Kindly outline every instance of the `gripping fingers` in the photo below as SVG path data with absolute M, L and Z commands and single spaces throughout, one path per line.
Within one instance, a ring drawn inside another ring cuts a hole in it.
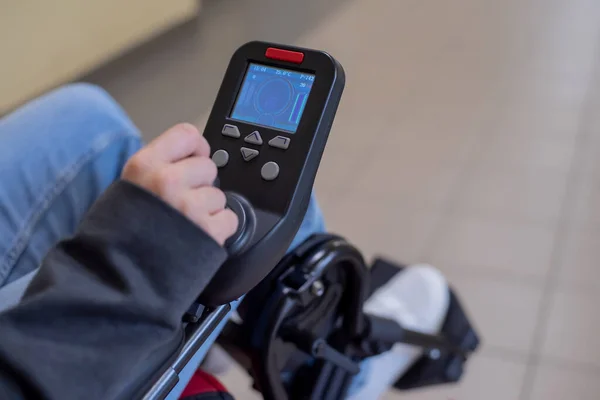
M 211 236 L 221 245 L 236 232 L 238 225 L 238 219 L 236 214 L 229 209 L 225 209 L 218 212 L 213 215 L 208 217 L 208 223 L 209 227 L 206 228 Z
M 204 186 L 211 186 L 217 175 L 217 168 L 213 161 L 210 158 L 194 156 L 177 162 L 168 167 L 170 169 L 170 173 L 177 177 L 180 183 L 184 185 L 187 188 L 198 188 Z
M 174 126 L 148 144 L 145 150 L 151 153 L 154 159 L 160 160 L 162 162 L 174 162 L 190 156 L 195 156 L 209 157 L 210 152 L 210 148 L 205 138 L 201 135 L 196 127 L 187 123 L 182 123 Z
M 200 188 L 191 190 L 186 194 L 184 210 L 185 214 L 193 216 L 192 219 L 201 219 L 221 211 L 225 208 L 226 202 L 226 195 L 220 190 L 211 186 L 205 186 Z

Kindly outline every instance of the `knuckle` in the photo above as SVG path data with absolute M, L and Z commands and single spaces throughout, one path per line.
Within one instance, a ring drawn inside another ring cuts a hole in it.
M 192 145 L 198 146 L 201 142 L 202 137 L 199 132 L 197 128 L 193 125 L 188 123 L 181 123 L 176 126 L 176 128 Z
M 175 128 L 187 134 L 194 135 L 195 135 L 199 133 L 197 128 L 193 125 L 189 123 L 185 122 L 182 123 L 178 123 Z
M 225 210 L 220 212 L 218 218 L 212 218 L 204 220 L 203 229 L 214 239 L 221 244 L 235 233 L 237 229 L 238 221 L 236 214 L 230 210 Z
M 227 209 L 223 211 L 226 213 L 227 217 L 225 218 L 227 222 L 227 227 L 226 231 L 228 235 L 227 234 L 228 237 L 232 235 L 237 230 L 239 222 L 238 217 L 232 210 Z
M 216 203 L 219 207 L 220 209 L 224 209 L 227 201 L 225 193 L 221 190 L 217 188 L 213 187 L 211 187 L 212 191 L 214 191 L 214 195 L 216 199 Z
M 211 213 L 215 213 L 221 211 L 225 209 L 226 203 L 226 197 L 224 193 L 220 190 L 211 186 L 207 186 L 202 188 L 204 204 L 206 209 L 210 209 Z
M 220 211 L 224 209 L 226 205 L 227 199 L 225 193 L 218 188 L 211 186 L 207 186 L 201 189 L 205 194 L 206 201 L 214 211 Z
M 217 177 L 218 169 L 216 165 L 213 160 L 209 158 L 204 157 L 202 158 L 201 159 L 201 167 L 204 171 L 209 179 L 213 180 Z

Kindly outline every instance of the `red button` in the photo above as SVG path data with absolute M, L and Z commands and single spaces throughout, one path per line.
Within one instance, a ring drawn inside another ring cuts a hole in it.
M 304 54 L 300 52 L 291 51 L 282 49 L 274 48 L 267 48 L 265 55 L 268 58 L 277 60 L 281 61 L 285 61 L 298 64 L 302 63 L 304 58 Z

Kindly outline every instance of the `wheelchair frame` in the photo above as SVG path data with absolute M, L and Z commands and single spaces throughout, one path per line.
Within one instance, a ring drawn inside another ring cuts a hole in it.
M 327 234 L 319 234 L 311 237 L 284 258 L 258 286 L 245 296 L 238 310 L 242 319 L 242 323 L 228 322 L 217 341 L 242 365 L 246 367 L 254 380 L 254 386 L 266 400 L 308 399 L 313 400 L 341 400 L 345 398 L 352 379 L 360 370 L 359 363 L 366 358 L 388 351 L 396 343 L 412 344 L 424 349 L 424 355 L 395 386 L 405 389 L 459 381 L 469 355 L 479 346 L 479 339 L 455 295 L 451 292 L 451 321 L 447 320 L 441 334 L 431 335 L 405 329 L 394 321 L 363 313 L 363 304 L 371 293 L 400 269 L 389 267 L 379 284 L 371 285 L 371 277 L 377 268 L 367 268 L 359 251 L 341 237 Z M 187 340 L 180 354 L 146 395 L 143 400 L 161 400 L 167 398 L 177 384 L 184 369 L 196 366 L 192 361 L 199 350 L 213 345 L 210 339 L 224 322 L 232 309 L 232 305 L 226 304 L 210 309 L 197 304 L 188 310 L 186 333 Z

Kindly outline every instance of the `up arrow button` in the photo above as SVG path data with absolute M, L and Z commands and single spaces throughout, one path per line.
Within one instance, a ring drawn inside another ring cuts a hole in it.
M 244 138 L 244 142 L 252 144 L 257 145 L 262 145 L 263 143 L 262 137 L 258 131 L 255 131 L 250 134 Z

